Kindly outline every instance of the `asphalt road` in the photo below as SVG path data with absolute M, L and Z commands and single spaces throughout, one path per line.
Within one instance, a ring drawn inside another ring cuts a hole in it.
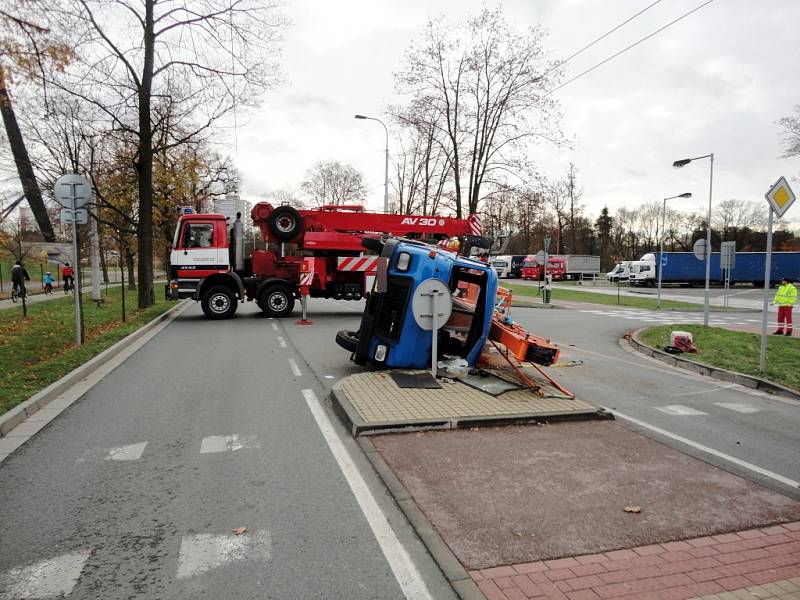
M 575 305 L 576 309 L 547 310 L 514 308 L 511 315 L 531 332 L 551 338 L 562 346 L 561 365 L 567 365 L 571 361 L 583 361 L 580 365 L 551 368 L 558 381 L 587 401 L 618 411 L 637 420 L 794 481 L 800 480 L 800 402 L 781 398 L 676 369 L 622 347 L 618 340 L 627 331 L 654 324 L 696 322 L 703 319 L 700 313 L 657 313 L 653 311 L 586 305 Z M 711 323 L 746 329 L 748 325 L 729 325 L 761 317 L 753 313 L 714 313 Z M 775 480 L 742 470 L 717 456 L 708 456 L 701 452 L 701 456 L 772 485 Z M 683 444 L 671 439 L 670 444 L 685 449 Z
M 336 328 L 358 326 L 360 304 L 313 303 L 315 326 L 298 328 L 292 320 L 267 320 L 251 305 L 242 306 L 234 320 L 213 323 L 202 318 L 199 305 L 191 308 L 0 465 L 0 599 L 24 597 L 113 598 L 219 598 L 330 599 L 453 598 L 454 594 L 350 438 L 344 435 L 338 456 L 329 437 L 343 434 L 337 423 L 325 430 L 321 423 L 331 412 L 314 401 L 325 397 L 334 380 L 352 370 L 347 353 L 333 343 Z M 397 571 L 404 553 L 410 557 L 412 571 Z M 341 457 L 341 447 L 355 466 L 348 471 Z M 372 500 L 364 500 L 364 490 L 371 491 Z M 242 536 L 233 531 L 245 526 Z

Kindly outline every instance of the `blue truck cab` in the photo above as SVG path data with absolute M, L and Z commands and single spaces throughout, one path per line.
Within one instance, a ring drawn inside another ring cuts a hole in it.
M 431 365 L 432 334 L 417 324 L 412 313 L 412 297 L 417 288 L 424 280 L 436 278 L 449 286 L 453 303 L 452 313 L 448 321 L 438 332 L 438 354 L 462 357 L 472 366 L 476 363 L 489 334 L 494 312 L 494 302 L 498 285 L 496 272 L 488 264 L 426 244 L 404 239 L 390 238 L 384 241 L 366 239 L 364 245 L 381 253 L 374 285 L 368 297 L 358 332 L 340 331 L 336 337 L 337 343 L 350 352 L 355 363 L 364 365 L 368 363 L 389 368 L 405 368 L 422 369 Z

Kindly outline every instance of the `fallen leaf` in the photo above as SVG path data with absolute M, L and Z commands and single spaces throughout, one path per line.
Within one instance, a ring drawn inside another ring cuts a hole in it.
M 626 506 L 625 508 L 624 506 L 624 511 L 630 513 L 640 513 L 642 509 L 638 506 Z
M 245 527 L 239 527 L 234 529 L 233 528 L 233 533 L 238 536 L 238 535 L 242 535 L 246 532 L 247 528 Z

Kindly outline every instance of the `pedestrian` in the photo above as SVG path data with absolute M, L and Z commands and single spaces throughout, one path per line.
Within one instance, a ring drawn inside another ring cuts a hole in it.
M 774 335 L 781 335 L 792 336 L 792 309 L 797 300 L 797 288 L 784 277 L 780 280 L 780 284 L 772 304 L 778 306 L 778 328 Z
M 14 288 L 20 296 L 24 296 L 25 281 L 30 281 L 30 277 L 27 271 L 20 261 L 16 261 L 11 270 L 11 275 L 12 283 Z

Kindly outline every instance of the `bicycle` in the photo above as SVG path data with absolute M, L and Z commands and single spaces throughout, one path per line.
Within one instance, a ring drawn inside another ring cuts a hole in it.
M 52 284 L 48 283 L 44 285 L 44 293 L 45 295 L 49 295 L 53 293 L 53 288 Z
M 18 299 L 24 299 L 26 296 L 26 290 L 24 286 L 16 283 L 14 283 L 11 294 L 12 303 L 16 303 Z
M 63 285 L 63 290 L 65 295 L 69 294 L 73 289 L 74 291 L 74 285 L 71 278 L 67 279 L 65 279 Z

